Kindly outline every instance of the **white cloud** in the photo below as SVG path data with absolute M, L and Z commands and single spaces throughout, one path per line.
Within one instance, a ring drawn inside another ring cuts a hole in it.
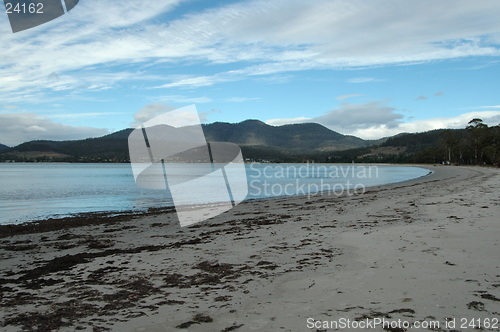
M 43 132 L 43 133 L 47 132 L 47 129 L 43 127 L 36 125 L 32 125 L 26 128 L 26 132 L 30 132 L 37 133 Z
M 322 124 L 336 131 L 343 132 L 369 128 L 375 126 L 385 125 L 389 127 L 396 127 L 403 117 L 403 115 L 396 113 L 396 109 L 387 105 L 387 103 L 383 101 L 374 101 L 376 102 L 360 103 L 351 103 L 343 102 L 339 108 L 326 112 L 324 115 L 316 117 L 310 119 L 310 121 Z
M 494 105 L 490 106 L 481 106 L 478 108 L 485 109 L 500 109 L 500 105 Z
M 384 125 L 390 128 L 395 128 L 403 117 L 403 115 L 396 113 L 396 109 L 387 105 L 383 102 L 355 103 L 342 103 L 340 107 L 336 109 L 327 112 L 323 115 L 311 118 L 305 117 L 299 117 L 288 119 L 272 119 L 265 122 L 272 125 L 280 125 L 284 124 L 312 122 L 319 123 L 331 129 L 342 133 L 346 133 L 378 126 Z
M 279 126 L 289 124 L 305 123 L 312 122 L 312 118 L 302 117 L 297 117 L 295 118 L 283 118 L 271 119 L 264 122 L 268 124 L 270 125 L 277 126 Z
M 496 0 L 471 1 L 465 0 L 444 0 L 437 2 L 431 0 L 407 1 L 402 5 L 386 0 L 363 1 L 359 0 L 323 0 L 311 1 L 289 0 L 257 0 L 233 3 L 201 12 L 190 12 L 185 16 L 166 22 L 159 17 L 185 2 L 177 0 L 110 1 L 87 0 L 82 2 L 65 16 L 39 27 L 16 34 L 9 33 L 6 15 L 2 15 L 0 41 L 2 48 L 2 64 L 0 68 L 0 92 L 6 100 L 18 100 L 16 93 L 20 93 L 32 100 L 50 91 L 64 91 L 74 89 L 108 89 L 122 80 L 137 80 L 144 73 L 128 72 L 114 65 L 127 64 L 150 64 L 155 62 L 182 63 L 188 59 L 192 63 L 237 63 L 241 68 L 218 74 L 187 77 L 173 81 L 151 76 L 152 80 L 161 80 L 150 85 L 167 88 L 186 87 L 201 87 L 257 75 L 267 75 L 300 70 L 332 68 L 337 69 L 356 67 L 420 62 L 471 56 L 499 56 L 500 24 L 497 14 L 500 10 L 500 2 Z M 108 66 L 112 66 L 116 73 L 104 83 L 98 76 Z M 240 65 L 242 61 L 252 66 Z
M 128 27 L 151 19 L 163 13 L 171 10 L 183 2 L 182 0 L 163 0 L 160 2 L 156 0 L 141 0 L 140 2 L 127 0 L 116 2 L 88 1 L 83 1 L 70 13 L 74 15 L 70 19 L 87 23 L 90 15 L 93 24 L 100 28 L 106 27 L 109 28 Z
M 337 96 L 336 99 L 339 100 L 343 100 L 356 97 L 364 96 L 364 94 L 347 94 L 349 95 L 345 95 Z
M 413 133 L 445 128 L 450 129 L 456 129 L 465 128 L 470 120 L 474 118 L 481 118 L 487 125 L 496 125 L 500 123 L 500 111 L 482 111 L 480 112 L 472 112 L 461 114 L 457 116 L 447 118 L 443 117 L 437 118 L 433 118 L 402 123 L 396 127 L 390 128 L 386 125 L 376 126 L 362 130 L 357 130 L 350 133 L 351 134 L 366 139 L 377 139 L 383 137 L 395 135 L 402 132 L 406 132 Z
M 158 86 L 155 88 L 163 88 L 184 87 L 201 87 L 213 85 L 215 83 L 225 81 L 222 79 L 217 79 L 214 75 L 213 77 L 205 76 L 197 76 L 199 77 L 194 77 L 182 79 L 174 82 L 173 83 L 169 83 Z
M 336 109 L 327 112 L 323 115 L 310 118 L 304 117 L 300 117 L 288 119 L 272 119 L 265 122 L 269 124 L 277 125 L 293 123 L 316 122 L 328 127 L 333 130 L 343 133 L 350 132 L 360 129 L 366 129 L 375 126 L 385 125 L 389 127 L 396 127 L 404 115 L 396 113 L 396 109 L 387 105 L 386 101 L 375 101 L 366 103 L 350 103 L 344 102 Z
M 341 117 L 334 117 L 332 111 L 321 117 L 309 118 L 273 119 L 265 122 L 272 125 L 279 125 L 295 123 L 316 122 L 343 134 L 352 135 L 365 139 L 378 139 L 383 137 L 392 136 L 404 132 L 413 133 L 445 128 L 454 129 L 465 128 L 470 120 L 474 118 L 480 118 L 487 124 L 492 126 L 500 124 L 500 111 L 480 111 L 464 113 L 453 117 L 444 117 L 434 118 L 404 122 L 398 121 L 401 117 L 395 117 L 390 114 L 397 115 L 399 114 L 393 113 L 394 109 L 378 104 L 378 110 L 374 114 L 384 114 L 388 122 L 386 123 L 369 120 L 363 122 L 361 113 L 350 119 L 345 119 Z M 358 106 L 358 111 L 364 108 L 369 116 L 368 108 Z M 345 114 L 344 112 L 338 112 L 339 116 Z M 334 122 L 337 118 L 338 122 Z
M 163 103 L 156 103 L 147 105 L 140 110 L 134 114 L 134 122 L 130 125 L 133 127 L 137 127 L 142 125 L 146 122 L 152 119 L 157 116 L 161 115 L 167 112 L 175 109 L 175 107 L 167 105 Z
M 98 137 L 109 133 L 107 129 L 100 129 L 96 128 L 72 126 L 54 122 L 48 118 L 31 113 L 0 114 L 0 143 L 10 146 L 14 146 L 27 141 L 36 140 L 63 140 L 82 139 L 92 137 Z
M 134 114 L 134 122 L 130 123 L 132 127 L 139 127 L 145 125 L 147 125 L 146 122 L 150 121 L 151 125 L 156 125 L 159 121 L 162 123 L 167 123 L 171 126 L 176 127 L 195 125 L 206 122 L 209 115 L 213 113 L 220 113 L 220 111 L 213 109 L 208 111 L 195 113 L 190 109 L 186 110 L 182 108 L 175 107 L 162 103 L 155 103 L 153 104 L 149 104 L 145 106 L 140 110 Z M 158 119 L 168 119 L 168 122 L 162 122 Z M 149 120 L 156 118 L 153 122 Z
M 202 123 L 207 123 L 210 115 L 216 113 L 223 113 L 219 110 L 215 109 L 210 109 L 212 110 L 202 112 L 198 112 L 198 114 L 199 118 Z

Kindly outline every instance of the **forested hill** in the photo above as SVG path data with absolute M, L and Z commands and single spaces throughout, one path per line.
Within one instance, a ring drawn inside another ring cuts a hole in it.
M 257 120 L 249 120 L 233 124 L 219 122 L 203 125 L 203 129 L 208 142 L 232 142 L 237 144 L 253 158 L 266 159 L 276 155 L 291 155 L 315 152 L 343 150 L 373 144 L 373 141 L 368 141 L 352 136 L 343 135 L 318 124 L 299 124 L 279 126 L 271 126 Z M 71 141 L 52 141 L 42 140 L 23 143 L 4 153 L 0 153 L 0 160 L 35 161 L 88 161 L 125 162 L 129 160 L 128 151 L 128 137 L 133 129 L 126 129 L 102 137 Z
M 219 122 L 202 126 L 208 142 L 209 141 L 232 142 L 242 146 L 265 147 L 272 147 L 294 152 L 343 150 L 356 147 L 366 146 L 372 144 L 372 141 L 367 141 L 357 137 L 344 135 L 329 129 L 319 124 L 313 123 L 295 124 L 279 126 L 271 126 L 257 120 L 248 120 L 234 124 Z
M 232 142 L 240 145 L 244 157 L 249 160 L 279 162 L 303 162 L 307 161 L 322 162 L 379 162 L 402 163 L 443 163 L 470 164 L 494 164 L 500 162 L 500 126 L 489 127 L 479 119 L 473 119 L 465 129 L 446 130 L 442 129 L 419 133 L 406 133 L 375 141 L 368 141 L 352 136 L 346 136 L 314 123 L 277 126 L 271 126 L 256 120 L 249 120 L 235 124 L 217 122 L 202 126 L 208 142 Z M 102 137 L 71 141 L 31 141 L 0 151 L 0 161 L 12 160 L 17 161 L 57 161 L 80 162 L 129 162 L 128 137 L 133 129 L 126 129 Z
M 320 162 L 347 162 L 351 161 L 362 162 L 405 163 L 435 163 L 458 164 L 500 164 L 500 125 L 489 127 L 479 119 L 472 119 L 465 129 L 441 129 L 418 133 L 407 133 L 394 136 L 377 145 L 341 151 L 334 154 L 323 154 L 315 159 Z

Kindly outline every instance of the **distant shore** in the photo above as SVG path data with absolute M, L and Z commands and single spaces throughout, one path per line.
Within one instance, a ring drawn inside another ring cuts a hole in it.
M 368 188 L 365 194 L 343 197 L 321 195 L 278 198 L 245 202 L 224 214 L 191 227 L 180 228 L 174 214 L 167 211 L 153 211 L 144 215 L 129 214 L 112 216 L 91 214 L 77 219 L 41 222 L 25 226 L 0 226 L 0 284 L 2 312 L 0 322 L 6 332 L 35 329 L 70 331 L 76 330 L 167 331 L 187 329 L 191 331 L 308 330 L 308 323 L 348 319 L 355 321 L 378 318 L 387 320 L 440 321 L 442 330 L 447 318 L 456 318 L 458 331 L 461 318 L 497 318 L 500 311 L 499 226 L 500 199 L 499 195 L 500 173 L 498 169 L 478 167 L 423 166 L 435 171 L 428 176 L 400 183 Z

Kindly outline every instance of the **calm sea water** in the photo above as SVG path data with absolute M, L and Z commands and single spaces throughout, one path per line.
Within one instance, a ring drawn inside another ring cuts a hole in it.
M 142 189 L 135 184 L 130 164 L 103 164 L 17 163 L 15 164 L 0 164 L 0 224 L 9 224 L 72 215 L 85 212 L 143 210 L 151 208 L 172 206 L 172 199 L 165 190 L 154 190 Z M 335 194 L 355 190 L 360 191 L 370 186 L 399 182 L 426 175 L 429 171 L 420 167 L 397 166 L 371 166 L 347 164 L 246 164 L 248 191 L 247 199 L 292 195 L 313 194 L 323 191 L 329 191 Z M 179 165 L 179 174 L 186 167 L 197 167 L 192 165 Z

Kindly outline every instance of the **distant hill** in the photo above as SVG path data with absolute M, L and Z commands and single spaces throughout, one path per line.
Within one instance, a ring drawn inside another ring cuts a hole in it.
M 401 133 L 391 137 L 386 138 L 378 143 L 367 147 L 349 149 L 337 152 L 334 156 L 330 156 L 328 161 L 339 162 L 349 162 L 353 161 L 362 162 L 378 162 L 401 163 L 415 163 L 438 162 L 446 159 L 443 151 L 440 150 L 445 133 L 454 137 L 456 141 L 463 141 L 466 137 L 466 129 L 439 129 L 420 133 Z M 325 161 L 329 154 L 323 154 L 321 159 Z M 433 153 L 433 156 L 423 156 L 430 151 Z
M 407 133 L 399 134 L 395 136 L 388 138 L 385 142 L 380 145 L 383 147 L 406 147 L 407 152 L 416 152 L 435 146 L 438 141 L 442 138 L 443 134 L 447 131 L 455 135 L 464 136 L 465 134 L 465 129 L 445 130 L 447 129 L 438 129 L 420 133 Z
M 0 145 L 0 152 L 3 151 L 10 149 L 11 148 L 5 145 L 1 144 Z
M 500 126 L 488 127 L 481 123 L 462 129 L 442 129 L 419 133 L 404 133 L 374 141 L 364 140 L 358 137 L 343 135 L 318 124 L 311 123 L 276 126 L 271 126 L 257 120 L 248 120 L 235 124 L 218 122 L 202 126 L 208 142 L 231 142 L 240 145 L 245 158 L 257 161 L 288 162 L 303 162 L 307 161 L 344 163 L 348 162 L 417 163 L 438 163 L 446 161 L 463 164 L 492 163 L 500 163 Z M 128 138 L 133 129 L 126 129 L 101 137 L 70 141 L 50 141 L 44 140 L 27 142 L 11 148 L 0 145 L 0 161 L 10 160 L 23 161 L 111 162 L 129 162 Z
M 441 163 L 468 164 L 500 164 L 500 126 L 489 127 L 480 125 L 479 126 L 465 129 L 441 129 L 418 133 L 404 133 L 388 138 L 382 143 L 372 146 L 339 151 L 334 154 L 328 153 L 317 155 L 315 159 L 319 162 L 349 162 L 353 161 L 369 163 L 373 162 L 382 163 Z
M 248 120 L 235 124 L 218 122 L 202 126 L 208 141 L 232 142 L 241 146 L 264 147 L 271 147 L 300 152 L 313 150 L 318 151 L 340 150 L 369 145 L 370 143 L 357 137 L 343 135 L 337 132 L 331 130 L 319 124 L 313 123 L 295 124 L 279 126 L 271 126 L 257 120 Z
M 308 154 L 312 152 L 337 151 L 370 145 L 373 141 L 368 141 L 352 136 L 343 135 L 318 124 L 310 123 L 279 126 L 271 126 L 257 120 L 248 120 L 235 124 L 219 122 L 203 125 L 203 129 L 208 142 L 232 142 L 241 146 L 245 157 L 255 159 L 265 159 L 295 155 Z M 23 143 L 4 153 L 0 153 L 0 159 L 30 160 L 89 161 L 125 162 L 129 160 L 128 151 L 128 137 L 133 129 L 125 129 L 102 137 L 71 141 L 52 141 L 42 140 Z
M 56 141 L 40 140 L 23 143 L 6 151 L 0 153 L 0 160 L 10 159 L 18 161 L 65 161 L 72 162 L 76 161 L 87 162 L 124 162 L 129 160 L 128 151 L 128 143 L 126 138 L 117 138 L 104 136 L 99 138 L 91 138 L 82 140 L 64 141 Z
M 296 124 L 279 126 L 272 126 L 258 120 L 247 120 L 239 123 L 216 122 L 211 124 L 203 124 L 202 127 L 206 138 L 208 142 L 231 142 L 241 146 L 264 147 L 298 151 L 323 150 L 343 150 L 356 147 L 371 145 L 375 141 L 367 141 L 354 136 L 343 135 L 337 132 L 331 130 L 319 124 L 313 123 Z M 133 129 L 125 129 L 102 137 L 102 139 L 127 139 Z

